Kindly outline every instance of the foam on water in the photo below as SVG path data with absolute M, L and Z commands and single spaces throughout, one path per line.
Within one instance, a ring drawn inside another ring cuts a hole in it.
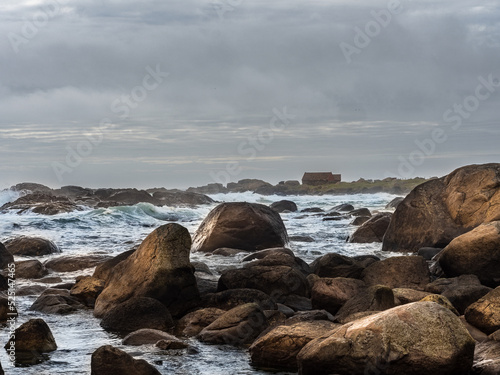
M 62 255 L 107 254 L 115 255 L 129 249 L 138 244 L 157 227 L 170 222 L 176 222 L 184 226 L 193 234 L 201 222 L 216 204 L 196 207 L 157 207 L 147 203 L 131 206 L 90 209 L 52 216 L 45 216 L 26 212 L 20 215 L 11 211 L 0 213 L 0 241 L 20 235 L 40 236 L 54 241 L 62 251 Z M 17 298 L 21 314 L 18 321 L 19 325 L 33 317 L 42 317 L 51 327 L 59 349 L 50 355 L 50 361 L 28 368 L 11 368 L 4 350 L 0 350 L 0 361 L 7 373 L 16 375 L 25 374 L 90 374 L 90 354 L 101 345 L 112 344 L 156 365 L 163 374 L 263 374 L 267 373 L 250 367 L 248 355 L 245 351 L 229 347 L 205 345 L 194 340 L 190 342 L 200 353 L 191 355 L 160 351 L 152 347 L 122 347 L 120 338 L 101 329 L 98 320 L 93 318 L 91 311 L 82 311 L 67 316 L 49 315 L 28 311 L 36 296 Z M 316 242 L 291 242 L 290 246 L 296 255 L 309 262 L 328 252 L 335 252 L 346 255 L 375 254 L 385 258 L 393 254 L 382 253 L 380 244 L 352 244 L 345 241 L 356 228 L 350 225 L 350 219 L 335 221 L 324 221 L 320 214 L 295 212 L 281 214 L 290 236 L 311 236 Z M 372 211 L 381 210 L 396 196 L 384 193 L 332 196 L 264 196 L 251 193 L 211 194 L 213 200 L 230 202 L 243 201 L 265 204 L 284 199 L 295 201 L 300 210 L 313 207 L 319 207 L 326 211 L 341 203 L 349 203 L 357 208 L 366 207 Z M 202 253 L 192 253 L 191 260 L 205 262 L 216 274 L 229 267 L 238 266 L 245 253 L 234 257 L 208 256 Z M 0 205 L 15 200 L 20 194 L 3 190 L 0 194 Z M 73 280 L 77 275 L 93 273 L 91 269 L 67 274 L 58 274 L 65 281 Z M 7 331 L 3 329 L 0 343 L 7 342 Z M 20 285 L 30 285 L 34 282 L 19 280 Z M 54 256 L 39 257 L 42 262 Z

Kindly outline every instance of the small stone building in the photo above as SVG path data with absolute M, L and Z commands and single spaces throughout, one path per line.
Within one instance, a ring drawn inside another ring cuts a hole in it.
M 304 185 L 311 185 L 316 186 L 326 184 L 330 184 L 337 183 L 341 181 L 341 174 L 334 174 L 331 172 L 317 172 L 313 173 L 307 172 L 303 174 L 302 183 Z

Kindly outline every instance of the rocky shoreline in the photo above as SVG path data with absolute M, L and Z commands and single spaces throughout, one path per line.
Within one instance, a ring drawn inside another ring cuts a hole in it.
M 196 351 L 186 339 L 193 337 L 202 342 L 248 348 L 253 366 L 266 370 L 278 370 L 310 374 L 403 374 L 416 375 L 439 374 L 500 374 L 500 164 L 461 167 L 447 176 L 420 184 L 403 199 L 393 203 L 394 212 L 373 213 L 365 208 L 340 205 L 327 212 L 315 212 L 327 220 L 349 217 L 359 226 L 349 240 L 356 243 L 381 242 L 383 250 L 402 253 L 382 260 L 372 255 L 349 257 L 331 252 L 308 264 L 288 249 L 289 235 L 279 213 L 298 210 L 294 202 L 282 201 L 269 206 L 242 202 L 218 204 L 206 217 L 192 237 L 186 228 L 176 223 L 163 225 L 151 232 L 138 247 L 112 258 L 102 257 L 71 259 L 60 256 L 42 264 L 36 257 L 59 252 L 57 245 L 38 238 L 14 238 L 0 245 L 0 264 L 3 270 L 18 256 L 32 256 L 33 260 L 16 262 L 19 278 L 41 278 L 54 268 L 76 270 L 96 266 L 93 276 L 78 277 L 75 284 L 58 286 L 41 291 L 31 310 L 52 314 L 69 314 L 82 309 L 91 309 L 105 330 L 119 334 L 125 346 L 155 345 L 156 350 L 175 350 L 195 361 Z M 108 344 L 96 350 L 91 358 L 91 374 L 96 375 L 115 373 L 140 374 L 160 374 L 155 366 Z M 44 360 L 44 354 L 59 349 L 48 327 L 42 319 L 31 319 L 16 330 L 18 358 L 33 364 Z M 62 188 L 58 192 L 40 189 L 31 193 L 52 197 L 66 197 L 71 204 L 82 204 L 81 197 L 89 197 L 88 201 L 100 199 L 93 207 L 104 207 L 131 202 L 130 197 L 145 196 L 142 191 L 132 190 L 107 192 Z M 216 280 L 207 264 L 190 262 L 190 252 L 231 256 L 242 251 L 248 254 L 239 266 L 225 270 Z M 202 193 L 157 190 L 145 192 L 153 199 L 174 202 L 168 204 L 208 204 Z M 0 299 L 0 319 L 7 319 L 7 299 L 6 295 Z M 30 203 L 13 202 L 7 209 L 34 209 Z M 64 204 L 68 202 L 50 200 L 41 204 Z M 50 214 L 58 210 L 45 208 L 39 213 Z M 7 289 L 4 276 L 0 282 Z

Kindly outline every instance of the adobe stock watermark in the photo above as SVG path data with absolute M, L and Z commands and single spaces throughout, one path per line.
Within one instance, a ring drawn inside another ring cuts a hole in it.
M 500 86 L 500 80 L 493 77 L 493 74 L 489 74 L 485 79 L 482 75 L 477 78 L 478 84 L 472 94 L 464 98 L 461 103 L 454 103 L 453 106 L 445 111 L 442 118 L 444 123 L 452 125 L 447 127 L 440 126 L 433 129 L 428 137 L 423 139 L 415 139 L 416 148 L 406 157 L 400 156 L 398 158 L 399 162 L 397 175 L 401 178 L 408 178 L 412 176 L 418 166 L 422 166 L 427 157 L 434 155 L 439 145 L 447 141 L 449 132 L 459 130 L 463 124 L 463 120 L 469 119 L 473 113 L 477 111 L 480 107 L 482 102 L 488 100 L 491 96 Z
M 271 119 L 268 127 L 259 129 L 255 135 L 248 137 L 238 145 L 237 149 L 239 156 L 248 156 L 244 161 L 249 162 L 255 160 L 259 152 L 262 152 L 274 139 L 275 133 L 283 131 L 291 122 L 296 117 L 287 113 L 287 109 L 285 106 L 282 111 L 275 108 L 273 110 L 274 115 Z M 242 168 L 239 161 L 228 162 L 223 170 L 216 172 L 210 170 L 210 175 L 213 181 L 220 184 L 225 185 L 242 172 Z
M 353 43 L 341 42 L 339 46 L 348 64 L 352 63 L 352 54 L 359 54 L 370 45 L 373 39 L 380 35 L 383 29 L 387 28 L 391 22 L 394 16 L 399 14 L 402 12 L 403 8 L 402 4 L 400 0 L 389 0 L 385 9 L 382 9 L 377 11 L 373 10 L 370 12 L 371 18 L 365 25 L 362 30 L 359 26 L 354 27 L 354 32 Z
M 113 121 L 109 118 L 103 118 L 95 128 L 82 140 L 76 144 L 76 147 L 66 146 L 66 154 L 64 162 L 54 161 L 51 164 L 52 169 L 60 183 L 62 182 L 65 174 L 73 172 L 82 162 L 84 158 L 90 156 L 96 147 L 103 143 L 105 131 L 113 127 Z M 145 69 L 146 73 L 140 84 L 134 87 L 129 94 L 124 94 L 114 100 L 110 105 L 110 110 L 120 119 L 126 119 L 130 114 L 132 110 L 138 107 L 140 103 L 144 102 L 147 98 L 150 92 L 158 88 L 163 81 L 169 76 L 169 73 L 161 71 L 159 63 L 154 69 L 148 65 Z
M 61 1 L 55 0 L 51 0 L 46 4 L 40 6 L 38 11 L 30 18 L 25 18 L 20 30 L 17 33 L 13 32 L 9 32 L 7 36 L 13 50 L 17 55 L 20 51 L 22 46 L 24 46 L 29 43 L 39 34 L 40 30 L 46 27 L 50 21 L 62 13 L 62 5 Z
M 211 4 L 213 8 L 217 14 L 220 20 L 224 20 L 225 18 L 226 13 L 230 13 L 235 11 L 244 1 L 245 0 L 216 0 L 211 3 Z

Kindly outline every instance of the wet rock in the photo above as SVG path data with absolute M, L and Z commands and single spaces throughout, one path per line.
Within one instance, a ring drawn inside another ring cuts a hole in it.
M 310 236 L 306 236 L 297 235 L 293 236 L 290 236 L 289 239 L 290 241 L 295 242 L 306 242 L 310 243 L 311 242 L 315 242 L 315 239 Z
M 141 359 L 135 359 L 127 353 L 110 345 L 100 346 L 92 355 L 91 360 L 91 375 L 117 375 L 121 374 L 134 375 L 161 375 L 161 373 L 153 366 Z
M 475 374 L 488 375 L 496 375 L 500 374 L 500 343 L 495 341 L 486 341 L 477 344 L 475 349 L 474 358 L 474 363 L 473 368 Z
M 115 266 L 119 263 L 126 259 L 135 252 L 136 248 L 129 250 L 122 253 L 97 265 L 95 270 L 92 277 L 106 281 L 107 281 Z
M 365 208 L 359 208 L 361 209 L 356 209 L 349 212 L 349 215 L 357 217 L 371 217 L 372 215 L 369 209 Z
M 42 285 L 32 285 L 28 286 L 22 287 L 16 290 L 16 296 L 23 296 L 36 295 L 40 295 L 43 291 L 47 289 L 47 287 Z
M 453 305 L 457 309 L 460 314 L 464 314 L 467 307 L 488 293 L 492 289 L 481 284 L 477 276 L 473 275 L 463 275 L 455 278 L 444 278 L 438 279 L 433 282 L 428 284 L 424 289 L 428 292 L 441 294 L 447 298 Z
M 122 332 L 131 332 L 145 328 L 167 331 L 172 329 L 174 325 L 171 315 L 166 307 L 161 303 L 153 298 L 143 297 L 136 297 L 128 300 L 115 306 L 106 313 L 103 317 L 100 325 L 107 331 Z
M 45 267 L 51 270 L 58 272 L 73 272 L 79 270 L 95 267 L 97 265 L 111 258 L 110 257 L 101 255 L 85 255 L 81 256 L 60 256 L 49 260 L 44 263 Z
M 462 323 L 468 331 L 470 335 L 474 338 L 475 341 L 480 342 L 487 341 L 489 336 L 475 327 L 468 323 L 463 315 L 459 316 L 459 317 Z
M 312 207 L 310 208 L 303 209 L 299 212 L 304 213 L 318 213 L 323 212 L 325 211 L 321 208 L 317 207 Z
M 316 321 L 308 322 L 299 322 L 289 326 L 280 326 L 276 327 L 266 334 L 257 339 L 249 348 L 251 360 L 253 366 L 268 369 L 288 370 L 297 371 L 297 363 L 296 356 L 304 346 L 312 340 L 323 335 L 327 332 L 339 326 L 329 321 Z
M 194 192 L 176 191 L 161 189 L 163 190 L 158 190 L 153 193 L 153 198 L 157 199 L 160 205 L 173 206 L 187 206 L 191 207 L 201 205 L 206 205 L 211 204 L 216 202 L 211 198 L 206 195 Z
M 21 256 L 40 256 L 52 254 L 60 252 L 59 248 L 51 241 L 43 238 L 37 237 L 20 236 L 9 240 L 5 241 L 5 245 L 7 249 L 11 254 Z
M 166 224 L 156 229 L 145 239 L 137 250 L 125 260 L 115 266 L 105 288 L 96 301 L 94 312 L 95 317 L 101 317 L 115 305 L 134 297 L 148 296 L 156 299 L 164 304 L 173 316 L 182 316 L 186 311 L 198 305 L 199 295 L 194 274 L 194 270 L 189 261 L 191 239 L 187 229 L 177 224 Z
M 84 308 L 84 307 L 77 299 L 70 296 L 69 291 L 65 290 L 59 290 L 47 289 L 39 296 L 29 309 L 33 311 L 37 311 L 49 314 L 55 314 L 64 315 L 72 313 Z
M 338 311 L 336 317 L 337 322 L 344 323 L 350 320 L 349 317 L 354 314 L 375 311 L 377 312 L 386 310 L 395 307 L 395 301 L 393 292 L 390 288 L 378 285 L 375 285 L 362 290 L 347 301 Z
M 14 263 L 14 258 L 12 254 L 8 251 L 4 244 L 0 242 L 0 270 L 6 269 L 8 265 Z
M 383 251 L 396 251 L 415 252 L 422 247 L 445 247 L 455 238 L 467 232 L 484 223 L 500 220 L 500 197 L 498 193 L 500 176 L 500 164 L 468 165 L 456 170 L 444 177 L 431 180 L 416 187 L 398 206 L 391 221 L 383 242 Z
M 80 301 L 85 305 L 89 307 L 94 307 L 97 298 L 104 288 L 105 284 L 104 281 L 93 277 L 86 276 L 78 280 L 75 285 L 71 288 L 70 293 L 71 296 L 74 297 Z
M 228 247 L 223 247 L 217 249 L 212 252 L 213 255 L 229 256 L 233 256 L 235 255 L 243 252 L 247 252 L 246 250 L 227 248 Z
M 268 248 L 284 246 L 288 241 L 286 229 L 278 213 L 266 206 L 262 205 L 243 202 L 238 202 L 234 203 L 224 203 L 219 205 L 210 212 L 200 225 L 193 238 L 193 251 L 210 252 L 222 247 L 227 247 L 240 249 L 248 251 L 255 251 Z
M 324 309 L 332 314 L 336 314 L 341 307 L 349 300 L 358 294 L 362 290 L 366 288 L 366 284 L 360 280 L 349 278 L 338 277 L 336 278 L 321 278 L 315 282 L 311 293 L 312 307 L 316 309 Z
M 11 317 L 15 317 L 17 313 L 17 310 L 15 306 L 12 302 L 9 304 L 8 296 L 4 296 L 6 297 L 0 295 L 0 323 L 5 323 Z
M 190 187 L 185 191 L 189 192 L 193 192 L 201 194 L 212 194 L 227 193 L 227 190 L 222 184 L 218 183 L 212 183 L 204 186 L 198 187 Z
M 452 240 L 450 244 L 446 247 L 439 256 L 439 263 L 442 269 L 448 277 L 453 277 L 468 274 L 475 274 L 483 284 L 493 287 L 500 285 L 500 221 L 496 221 L 477 226 L 476 228 Z
M 218 308 L 206 308 L 198 310 L 189 313 L 180 319 L 177 324 L 175 330 L 176 334 L 190 337 L 198 335 L 202 330 L 213 322 L 226 311 Z
M 270 206 L 272 209 L 279 213 L 283 213 L 285 211 L 295 212 L 298 210 L 297 206 L 293 201 L 287 200 L 280 200 L 282 201 L 273 202 Z
M 347 212 L 352 211 L 355 209 L 353 205 L 349 204 L 340 204 L 338 205 L 333 207 L 328 211 L 342 211 Z
M 270 267 L 277 266 L 288 266 L 296 269 L 306 275 L 310 274 L 311 272 L 309 265 L 299 258 L 295 256 L 291 250 L 287 248 L 269 248 L 271 249 L 262 250 L 258 252 L 250 254 L 243 259 L 242 262 L 249 262 L 244 265 L 244 267 L 249 268 L 260 266 Z
M 500 328 L 500 287 L 498 287 L 491 291 L 477 301 L 472 304 L 466 309 L 464 314 L 467 321 L 487 334 L 491 334 Z
M 417 255 L 421 256 L 426 260 L 431 260 L 444 249 L 440 248 L 428 247 L 423 247 L 418 250 Z
M 351 236 L 349 241 L 355 243 L 363 243 L 382 242 L 385 233 L 389 225 L 391 218 L 391 213 L 378 213 L 368 220 L 357 229 Z
M 361 274 L 365 267 L 364 267 L 354 259 L 349 257 L 334 253 L 330 253 L 318 258 L 311 263 L 310 267 L 313 273 L 314 273 L 321 277 L 336 278 L 334 277 L 355 278 L 360 278 Z
M 494 332 L 488 336 L 489 339 L 497 341 L 500 341 L 500 330 L 498 330 Z
M 154 205 L 160 205 L 159 200 L 151 196 L 148 192 L 144 190 L 132 189 L 124 189 L 113 193 L 108 199 L 104 206 L 108 203 L 108 206 L 114 206 L 127 205 L 125 206 L 134 205 L 140 203 L 150 203 Z
M 25 183 L 20 183 L 15 185 L 10 188 L 10 190 L 22 192 L 23 191 L 36 192 L 40 192 L 50 194 L 54 191 L 52 189 L 44 185 L 36 183 L 31 183 L 23 182 Z
M 284 323 L 286 325 L 292 325 L 299 322 L 307 322 L 319 320 L 327 320 L 332 322 L 336 321 L 335 320 L 334 316 L 325 310 L 312 310 L 308 311 L 303 311 L 295 312 L 293 316 L 287 319 Z
M 177 339 L 175 340 L 167 340 L 163 339 L 158 341 L 155 345 L 157 347 L 162 350 L 173 350 L 184 349 L 189 348 L 189 345 Z
M 388 203 L 385 207 L 385 209 L 396 209 L 399 204 L 404 200 L 404 197 L 396 197 Z
M 33 279 L 40 278 L 46 275 L 48 272 L 47 270 L 41 262 L 37 260 L 28 260 L 24 261 L 16 262 L 15 273 L 16 278 Z
M 45 215 L 54 215 L 62 213 L 66 213 L 82 209 L 79 206 L 66 197 L 58 197 L 51 194 L 36 192 L 23 196 L 12 202 L 4 204 L 0 209 L 3 211 L 8 209 L 15 210 L 20 214 L 30 210 L 34 213 Z
M 224 310 L 229 310 L 240 305 L 250 303 L 257 303 L 264 309 L 274 309 L 276 306 L 276 302 L 267 294 L 259 290 L 244 288 L 239 288 L 235 289 L 231 289 L 215 293 L 205 295 L 202 298 L 200 306 L 207 307 L 215 307 Z
M 201 331 L 198 337 L 201 341 L 217 344 L 227 344 L 235 346 L 244 346 L 252 343 L 255 339 L 267 326 L 267 320 L 260 306 L 254 303 L 250 303 L 236 307 L 224 313 L 212 323 Z
M 415 375 L 431 374 L 450 375 L 466 375 L 471 370 L 475 343 L 457 316 L 444 307 L 432 302 L 416 302 L 391 309 L 344 325 L 308 343 L 298 354 L 299 374 L 306 375 L 312 374 L 317 375 L 335 374 L 344 375 L 375 373 Z
M 430 282 L 430 272 L 426 262 L 421 256 L 400 256 L 398 257 L 392 257 L 372 264 L 365 269 L 362 274 L 362 280 L 368 285 L 384 285 L 393 288 L 409 288 L 419 290 L 424 290 L 425 286 Z
M 15 340 L 6 342 L 5 348 L 10 355 L 11 351 L 15 352 L 16 363 L 22 365 L 35 364 L 43 361 L 47 358 L 42 354 L 51 352 L 57 349 L 57 345 L 49 327 L 43 319 L 37 318 L 35 319 L 31 319 L 20 326 L 14 331 Z
M 144 328 L 145 329 L 140 329 L 130 333 L 123 339 L 122 343 L 123 345 L 138 346 L 143 345 L 154 344 L 161 340 L 168 340 L 170 341 L 183 342 L 174 336 L 161 330 Z
M 349 224 L 356 226 L 360 226 L 367 222 L 372 217 L 368 216 L 358 216 Z

